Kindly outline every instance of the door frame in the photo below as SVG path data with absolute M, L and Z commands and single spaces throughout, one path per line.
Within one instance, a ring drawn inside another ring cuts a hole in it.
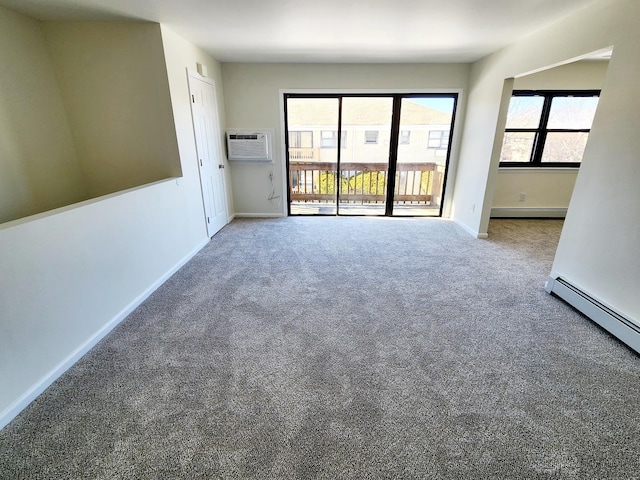
M 458 120 L 464 114 L 463 110 L 466 105 L 463 88 L 412 88 L 410 89 L 279 89 L 280 115 L 280 126 L 281 136 L 280 141 L 282 152 L 282 196 L 287 199 L 287 203 L 283 210 L 285 216 L 290 215 L 290 196 L 288 180 L 288 166 L 286 102 L 287 95 L 304 97 L 329 97 L 338 98 L 352 96 L 356 97 L 379 96 L 388 96 L 393 97 L 399 95 L 407 96 L 440 95 L 455 95 L 454 108 L 451 125 L 453 132 L 449 139 L 448 163 L 443 182 L 442 201 L 440 211 L 440 217 L 447 218 L 451 217 L 454 182 L 457 170 L 459 155 L 459 141 L 462 128 L 454 128 L 459 124 Z
M 219 115 L 216 84 L 214 80 L 208 77 L 203 76 L 196 71 L 186 68 L 187 80 L 187 86 L 194 139 L 194 147 L 196 151 L 196 165 L 202 198 L 203 214 L 203 218 L 208 237 L 212 237 L 219 229 L 213 232 L 212 231 L 208 221 L 208 209 L 206 195 L 204 188 L 202 174 L 202 169 L 198 160 L 199 156 L 196 135 L 197 135 L 193 108 L 191 78 L 198 80 L 210 85 L 213 90 L 213 102 L 215 114 L 214 123 L 215 132 L 212 133 L 218 137 L 212 139 L 217 147 L 214 153 L 218 155 L 220 164 L 224 166 L 220 169 L 224 169 L 225 161 L 225 154 L 221 137 L 220 120 Z M 224 201 L 225 224 L 229 223 L 229 214 L 226 179 L 226 175 L 224 171 L 218 174 L 222 175 L 222 190 L 221 195 Z

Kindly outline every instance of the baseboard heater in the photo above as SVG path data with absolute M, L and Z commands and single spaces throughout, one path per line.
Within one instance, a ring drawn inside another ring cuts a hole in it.
M 637 352 L 640 353 L 640 326 L 635 322 L 597 300 L 561 277 L 555 278 L 550 277 L 546 284 L 545 288 L 548 293 L 555 295 L 563 300 L 581 312 Z
M 491 218 L 566 218 L 567 208 L 515 208 L 493 207 L 490 214 Z

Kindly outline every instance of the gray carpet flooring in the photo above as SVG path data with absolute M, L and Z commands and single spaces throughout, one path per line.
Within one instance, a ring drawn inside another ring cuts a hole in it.
M 576 311 L 543 291 L 563 222 L 556 220 L 493 220 L 489 240 L 475 240 L 450 221 L 436 219 L 341 218 L 294 217 L 278 219 L 235 219 L 195 257 L 0 433 L 0 479 L 48 478 L 155 479 L 185 478 L 336 479 L 557 479 L 640 478 L 640 361 L 637 355 Z

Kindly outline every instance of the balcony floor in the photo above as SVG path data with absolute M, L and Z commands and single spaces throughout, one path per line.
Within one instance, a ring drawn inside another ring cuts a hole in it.
M 291 215 L 335 215 L 336 211 L 336 205 L 334 204 L 305 202 L 291 202 Z M 340 215 L 374 215 L 382 216 L 385 212 L 385 204 L 340 204 Z M 394 205 L 394 216 L 439 216 L 439 206 L 416 205 Z

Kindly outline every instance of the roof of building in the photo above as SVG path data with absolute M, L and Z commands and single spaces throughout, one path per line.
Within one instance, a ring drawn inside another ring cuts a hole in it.
M 338 98 L 290 98 L 287 102 L 288 122 L 290 126 L 298 126 L 338 125 Z M 343 125 L 390 125 L 392 114 L 392 99 L 388 97 L 344 97 L 343 102 L 343 114 L 342 121 Z M 407 98 L 402 101 L 401 116 L 401 125 L 442 125 L 451 123 L 451 114 L 430 108 L 419 104 Z

